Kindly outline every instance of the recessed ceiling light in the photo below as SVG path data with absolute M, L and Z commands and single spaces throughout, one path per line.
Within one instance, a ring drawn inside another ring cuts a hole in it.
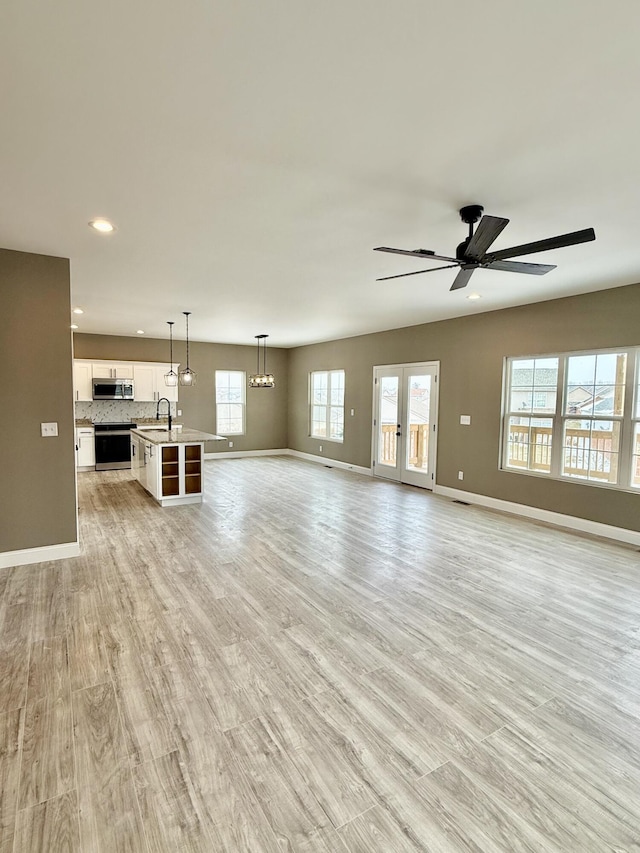
M 469 300 L 476 300 L 481 298 L 480 294 L 473 292 L 475 293 L 470 293 L 466 298 Z
M 141 335 L 145 333 L 143 330 L 139 329 L 137 330 L 137 334 Z
M 93 228 L 98 231 L 102 233 L 108 233 L 114 231 L 115 227 L 112 223 L 107 220 L 102 218 L 91 220 L 88 224 Z
M 80 328 L 77 326 L 79 325 L 74 324 L 71 324 L 70 328 L 73 330 Z
M 79 315 L 84 314 L 83 309 L 77 307 L 73 309 L 73 313 Z

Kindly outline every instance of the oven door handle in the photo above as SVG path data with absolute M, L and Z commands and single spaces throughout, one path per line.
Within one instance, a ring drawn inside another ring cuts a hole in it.
M 96 438 L 98 437 L 121 436 L 125 436 L 130 435 L 130 430 L 124 430 L 102 431 L 97 430 L 95 433 Z

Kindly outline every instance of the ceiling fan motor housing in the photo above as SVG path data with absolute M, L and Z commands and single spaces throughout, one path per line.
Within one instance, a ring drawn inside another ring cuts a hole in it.
M 460 216 L 463 222 L 470 225 L 474 224 L 480 220 L 484 212 L 484 208 L 482 205 L 474 204 L 463 207 L 459 210 Z

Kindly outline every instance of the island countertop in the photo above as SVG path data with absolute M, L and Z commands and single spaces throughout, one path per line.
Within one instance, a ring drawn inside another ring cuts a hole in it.
M 224 440 L 223 436 L 207 433 L 192 429 L 184 428 L 181 430 L 144 430 L 132 429 L 131 433 L 154 445 L 183 444 L 189 444 L 210 441 L 217 441 Z

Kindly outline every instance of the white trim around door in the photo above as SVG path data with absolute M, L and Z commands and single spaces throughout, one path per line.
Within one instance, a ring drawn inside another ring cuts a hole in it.
M 373 370 L 372 465 L 373 476 L 433 490 L 436 480 L 439 362 L 417 362 L 404 364 L 375 366 Z

